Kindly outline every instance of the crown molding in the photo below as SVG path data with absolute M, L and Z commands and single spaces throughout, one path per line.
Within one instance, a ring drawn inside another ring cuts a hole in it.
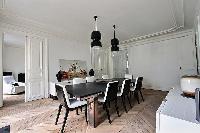
M 190 30 L 176 31 L 166 34 L 158 36 L 154 36 L 154 37 L 141 40 L 140 40 L 133 42 L 128 43 L 119 45 L 121 51 L 122 50 L 126 50 L 131 47 L 133 46 L 140 45 L 148 44 L 156 42 L 160 42 L 162 41 L 169 40 L 177 38 L 179 38 L 187 36 L 194 36 L 194 32 L 195 33 L 193 29 L 188 29 Z
M 172 14 L 173 17 L 172 18 L 173 23 L 175 23 L 170 27 L 172 28 L 167 29 L 157 32 L 141 36 L 132 38 L 125 40 L 121 41 L 120 43 L 121 45 L 129 43 L 134 42 L 141 40 L 142 40 L 154 37 L 163 35 L 168 34 L 172 32 L 174 32 L 180 29 L 183 29 L 184 27 L 184 15 L 183 4 L 183 0 L 179 1 L 180 3 L 181 1 L 181 8 L 178 10 L 182 13 L 181 14 L 182 17 L 180 21 L 176 20 L 178 19 L 178 16 L 176 15 L 180 15 L 177 12 L 177 10 L 175 10 L 175 5 L 174 7 L 175 2 L 171 0 L 167 0 L 169 1 L 170 9 L 172 10 L 170 10 Z

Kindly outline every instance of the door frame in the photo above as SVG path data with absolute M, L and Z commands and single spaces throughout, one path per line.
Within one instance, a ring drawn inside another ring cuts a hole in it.
M 44 98 L 48 98 L 49 94 L 49 89 L 48 78 L 49 80 L 48 69 L 49 68 L 48 65 L 49 65 L 48 62 L 48 38 L 38 35 L 34 34 L 30 34 L 24 31 L 22 31 L 14 29 L 4 28 L 0 28 L 0 107 L 4 106 L 3 105 L 3 64 L 2 59 L 3 61 L 3 56 L 2 52 L 3 48 L 4 35 L 6 32 L 11 33 L 15 33 L 23 35 L 25 38 L 28 34 L 28 36 L 35 36 L 42 37 L 44 40 L 44 49 L 43 56 L 45 60 L 44 61 L 44 89 L 45 87 L 44 92 L 45 90 L 44 95 L 45 93 Z M 26 68 L 26 60 L 25 58 L 25 70 Z M 25 85 L 25 89 L 26 91 L 26 87 Z M 26 51 L 24 52 L 26 53 Z M 24 55 L 26 56 L 26 54 Z

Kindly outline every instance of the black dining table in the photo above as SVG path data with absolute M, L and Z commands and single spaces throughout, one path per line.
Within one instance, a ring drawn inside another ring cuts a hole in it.
M 117 81 L 119 82 L 118 86 L 120 87 L 125 79 L 126 78 L 115 78 L 111 79 L 97 79 L 96 82 L 85 83 L 70 85 L 66 85 L 65 87 L 68 93 L 78 98 L 83 98 L 87 99 L 88 102 L 90 107 L 88 107 L 88 119 L 89 125 L 94 126 L 92 127 L 97 127 L 97 125 L 99 125 L 101 121 L 99 118 L 100 117 L 98 111 L 98 102 L 97 104 L 98 99 L 95 95 L 106 91 L 107 85 L 110 82 Z M 135 82 L 135 79 L 133 79 L 132 82 Z

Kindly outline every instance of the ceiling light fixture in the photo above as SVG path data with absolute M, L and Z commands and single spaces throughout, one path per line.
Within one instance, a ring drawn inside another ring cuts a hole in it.
M 101 38 L 101 34 L 99 30 L 98 32 L 97 25 L 97 16 L 94 16 L 95 22 L 95 29 L 92 33 L 91 35 L 91 39 L 93 40 L 91 43 L 91 47 L 99 47 L 97 48 L 102 47 L 101 40 L 100 42 Z
M 112 44 L 111 49 L 112 53 L 114 51 L 119 51 L 119 49 L 118 44 L 119 46 L 119 41 L 115 36 L 115 25 L 113 25 L 114 33 L 114 37 L 115 38 L 111 39 L 111 46 Z

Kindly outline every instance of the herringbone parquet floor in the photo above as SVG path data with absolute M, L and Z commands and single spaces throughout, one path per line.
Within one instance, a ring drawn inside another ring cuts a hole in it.
M 127 114 L 121 106 L 120 98 L 119 100 L 119 104 L 121 117 L 117 117 L 115 111 L 112 111 L 111 120 L 113 120 L 112 124 L 109 124 L 107 119 L 96 128 L 92 128 L 85 123 L 84 113 L 79 114 L 81 115 L 76 115 L 75 112 L 70 112 L 66 125 L 65 132 L 70 133 L 119 133 L 117 132 L 124 133 L 155 133 L 156 115 L 156 111 L 164 98 L 166 96 L 167 92 L 152 90 L 145 89 L 143 92 L 145 101 L 138 104 L 133 97 L 132 102 L 133 107 L 131 109 L 127 103 L 128 110 L 129 109 Z M 8 119 L 13 119 L 12 114 L 19 114 L 23 118 L 22 114 L 27 115 L 27 113 L 22 113 L 25 111 L 30 111 L 34 112 L 37 116 L 31 116 L 31 118 L 26 116 L 28 120 L 20 120 L 23 126 L 18 125 L 17 120 L 13 127 L 11 125 L 11 132 L 32 133 L 55 133 L 59 132 L 61 127 L 64 116 L 64 111 L 62 112 L 59 120 L 58 125 L 54 125 L 57 112 L 57 108 L 59 104 L 58 101 L 54 101 L 50 99 L 42 99 L 44 100 L 33 101 L 33 102 L 17 104 L 12 106 L 12 108 L 7 107 L 2 109 L 0 115 L 7 116 L 12 116 L 10 117 L 6 117 Z M 1 118 L 5 120 L 4 117 L 0 117 Z M 114 107 L 111 105 L 111 109 Z M 43 112 L 45 108 L 46 112 Z M 9 113 L 9 111 L 12 112 L 13 113 Z M 18 120 L 18 115 L 17 118 Z M 16 128 L 18 129 L 13 129 Z

